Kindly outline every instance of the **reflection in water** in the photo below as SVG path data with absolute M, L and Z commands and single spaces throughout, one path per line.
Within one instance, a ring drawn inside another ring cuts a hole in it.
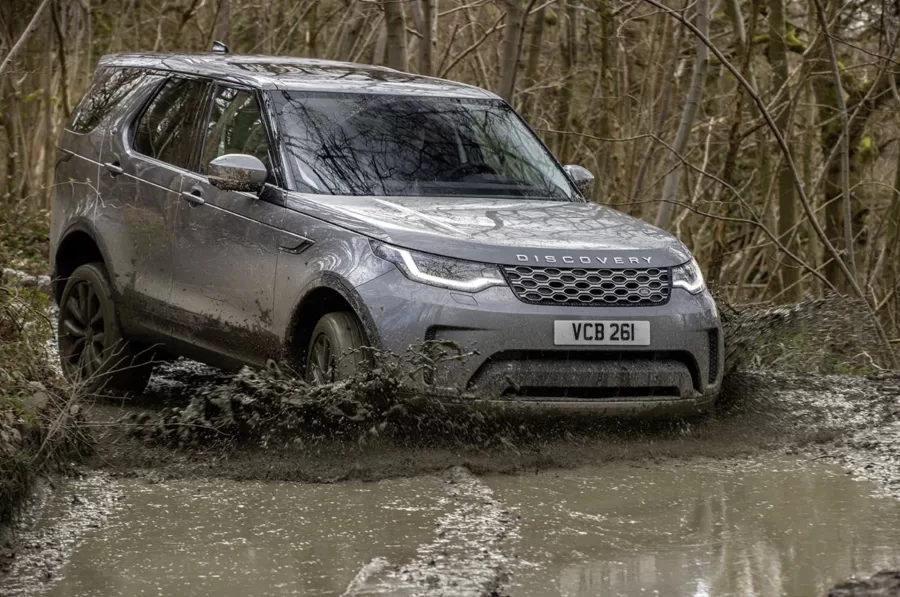
M 839 471 L 802 462 L 778 461 L 761 465 L 712 463 L 642 468 L 620 465 L 567 473 L 486 479 L 499 498 L 518 510 L 524 521 L 519 542 L 510 548 L 532 566 L 521 566 L 509 590 L 511 595 L 612 596 L 650 595 L 679 596 L 737 596 L 823 595 L 831 584 L 855 572 L 868 574 L 881 568 L 900 566 L 900 509 L 894 501 L 869 496 L 872 486 L 852 480 Z

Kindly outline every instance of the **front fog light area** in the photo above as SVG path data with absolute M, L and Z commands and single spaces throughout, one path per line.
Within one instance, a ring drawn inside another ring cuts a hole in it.
M 693 294 L 697 294 L 705 289 L 705 281 L 700 268 L 696 260 L 692 258 L 688 263 L 673 268 L 672 273 L 673 287 L 682 288 Z
M 506 282 L 497 267 L 481 263 L 456 259 L 394 247 L 377 241 L 372 241 L 372 248 L 375 255 L 395 264 L 406 277 L 414 281 L 438 287 L 467 292 L 477 292 L 492 286 L 505 286 Z

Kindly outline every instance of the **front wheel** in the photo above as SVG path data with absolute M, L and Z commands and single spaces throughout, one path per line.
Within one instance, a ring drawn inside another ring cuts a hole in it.
M 355 373 L 364 359 L 362 352 L 364 334 L 358 320 L 351 312 L 333 312 L 321 317 L 313 331 L 307 352 L 306 378 L 309 383 L 322 384 L 347 379 Z
M 60 356 L 63 373 L 67 379 L 82 386 L 88 393 L 104 389 L 137 393 L 142 392 L 150 376 L 152 365 L 149 355 L 136 354 L 121 333 L 111 287 L 105 266 L 101 263 L 90 263 L 78 267 L 66 282 L 59 305 L 58 334 Z

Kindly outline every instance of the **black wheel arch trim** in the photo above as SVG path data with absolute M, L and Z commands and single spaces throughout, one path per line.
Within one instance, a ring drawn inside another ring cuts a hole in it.
M 306 299 L 314 292 L 324 288 L 338 293 L 349 305 L 362 324 L 367 345 L 378 350 L 382 346 L 380 334 L 369 309 L 359 294 L 351 284 L 338 274 L 327 270 L 316 275 L 305 285 L 300 293 L 299 299 L 295 301 L 287 329 L 284 336 L 290 343 L 293 338 L 293 331 L 302 320 L 301 307 Z M 311 325 L 315 325 L 315 322 L 307 322 Z
M 59 237 L 59 241 L 55 245 L 55 251 L 52 257 L 52 281 L 54 286 L 62 281 L 59 279 L 57 262 L 60 249 L 65 243 L 68 238 L 74 233 L 80 232 L 88 235 L 97 247 L 111 281 L 116 279 L 113 271 L 108 249 L 102 238 L 97 232 L 96 228 L 90 220 L 83 217 L 79 217 L 72 222 Z M 110 283 L 115 296 L 116 291 L 115 284 Z

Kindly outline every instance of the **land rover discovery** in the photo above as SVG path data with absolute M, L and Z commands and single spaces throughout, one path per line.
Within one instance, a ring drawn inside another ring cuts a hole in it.
M 413 383 L 436 395 L 555 407 L 585 407 L 606 412 L 691 411 L 711 405 L 721 385 L 723 341 L 718 314 L 698 266 L 684 245 L 665 231 L 588 200 L 593 176 L 581 166 L 561 166 L 517 113 L 497 96 L 480 88 L 373 66 L 302 59 L 212 53 L 203 55 L 131 54 L 104 57 L 60 141 L 52 208 L 51 254 L 59 313 L 59 345 L 65 374 L 90 384 L 140 392 L 151 371 L 147 355 L 183 356 L 225 367 L 288 359 L 313 383 L 349 376 L 367 357 L 363 346 L 400 354 L 410 346 L 428 342 L 462 346 L 469 357 L 444 361 Z

